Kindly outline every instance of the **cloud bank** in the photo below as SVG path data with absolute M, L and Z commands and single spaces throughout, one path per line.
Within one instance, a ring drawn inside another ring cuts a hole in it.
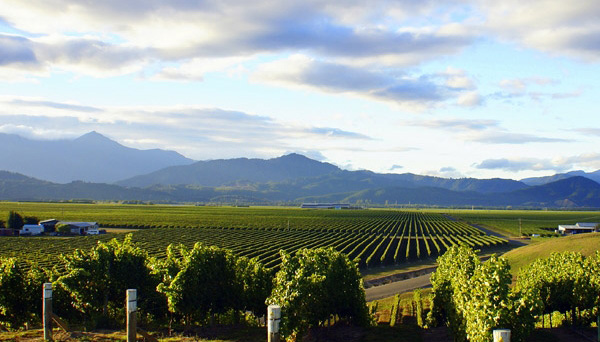
M 112 133 L 110 135 L 122 141 L 126 141 L 140 148 L 160 148 L 176 150 L 196 159 L 216 158 L 220 155 L 238 156 L 246 153 L 258 156 L 267 156 L 278 155 L 286 151 L 311 151 L 305 142 L 310 141 L 314 151 L 326 149 L 340 143 L 349 144 L 374 140 L 368 135 L 335 127 L 323 127 L 282 122 L 270 117 L 217 108 L 203 108 L 191 106 L 153 107 L 93 107 L 70 103 L 51 102 L 41 99 L 2 97 L 0 101 L 0 132 L 17 134 L 35 138 L 50 139 L 71 138 L 93 130 Z M 17 111 L 21 115 L 13 115 Z

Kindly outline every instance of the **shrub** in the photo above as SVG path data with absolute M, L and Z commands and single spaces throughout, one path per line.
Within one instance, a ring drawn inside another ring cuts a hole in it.
M 294 257 L 281 251 L 282 261 L 281 268 L 276 275 L 274 289 L 266 303 L 280 305 L 282 309 L 281 333 L 289 339 L 299 338 L 308 328 L 316 326 L 334 316 L 350 325 L 366 326 L 371 322 L 366 303 L 361 277 L 356 264 L 349 260 L 347 256 L 331 248 L 319 248 L 317 249 L 300 249 Z

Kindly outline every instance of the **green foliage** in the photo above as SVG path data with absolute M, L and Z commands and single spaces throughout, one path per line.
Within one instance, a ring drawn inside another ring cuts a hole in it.
M 474 342 L 485 342 L 492 340 L 492 330 L 498 328 L 504 328 L 508 327 L 511 314 L 510 309 L 509 287 L 511 280 L 510 267 L 505 259 L 492 256 L 489 260 L 477 267 L 468 282 L 468 287 L 467 300 L 463 302 L 462 308 L 465 318 L 465 330 L 468 340 Z
M 281 333 L 288 338 L 299 337 L 310 327 L 318 326 L 333 316 L 337 316 L 341 320 L 353 325 L 364 326 L 368 325 L 370 321 L 360 274 L 356 265 L 345 255 L 331 248 L 319 248 L 317 249 L 301 249 L 293 257 L 281 250 L 282 261 L 281 268 L 276 275 L 274 288 L 271 296 L 267 299 L 267 303 L 280 305 L 282 309 L 282 320 Z
M 18 213 L 14 211 L 10 211 L 7 218 L 6 227 L 10 229 L 22 229 L 24 222 L 23 217 Z
M 64 224 L 60 223 L 55 225 L 55 231 L 59 233 L 64 235 L 69 234 L 71 233 L 71 229 L 69 225 L 68 224 Z
M 264 315 L 266 311 L 265 300 L 270 292 L 272 285 L 272 276 L 257 259 L 250 259 L 243 257 L 236 257 L 231 251 L 215 247 L 208 247 L 198 243 L 189 251 L 185 246 L 179 246 L 178 251 L 172 245 L 167 248 L 167 257 L 161 260 L 156 260 L 153 266 L 154 273 L 161 276 L 162 281 L 158 286 L 158 291 L 166 295 L 170 312 L 182 316 L 187 325 L 204 320 L 212 314 L 222 314 L 232 310 L 237 313 L 248 310 L 254 312 L 258 316 Z
M 214 247 L 207 247 L 197 243 L 191 251 L 183 247 L 180 250 L 181 260 L 170 264 L 173 266 L 178 265 L 178 271 L 171 281 L 167 280 L 158 285 L 158 290 L 166 295 L 170 311 L 182 314 L 187 324 L 204 319 L 210 313 L 223 313 L 235 306 L 238 302 L 235 279 L 235 259 L 232 252 Z
M 472 250 L 465 246 L 456 246 L 449 249 L 447 253 L 438 259 L 439 268 L 431 275 L 433 300 L 433 306 L 428 319 L 428 324 L 434 325 L 445 323 L 449 325 L 456 341 L 490 341 L 493 329 L 508 328 L 512 330 L 512 341 L 523 341 L 534 327 L 536 308 L 540 305 L 535 293 L 530 293 L 510 290 L 511 279 L 510 268 L 507 261 L 503 258 L 492 256 L 489 260 L 482 264 Z
M 396 324 L 398 317 L 398 313 L 402 311 L 401 307 L 400 306 L 400 294 L 395 294 L 390 315 L 390 327 L 394 327 Z
M 448 324 L 457 340 L 466 340 L 464 319 L 462 308 L 467 300 L 468 282 L 476 268 L 480 262 L 475 252 L 471 249 L 464 245 L 454 245 L 447 252 L 437 259 L 438 267 L 436 271 L 431 275 L 432 291 L 432 308 L 428 317 L 428 325 L 434 326 L 444 324 Z
M 271 294 L 273 286 L 273 276 L 272 272 L 266 269 L 263 264 L 258 261 L 258 258 L 249 259 L 245 257 L 238 257 L 236 261 L 236 274 L 237 282 L 240 287 L 242 297 L 240 309 L 253 312 L 255 316 L 260 317 L 266 313 L 267 309 L 265 302 L 266 298 Z
M 35 225 L 39 224 L 39 219 L 37 217 L 33 216 L 26 216 L 22 219 L 24 220 L 24 224 L 31 224 Z
M 66 273 L 56 281 L 60 286 L 69 292 L 74 307 L 99 322 L 120 321 L 124 319 L 123 307 L 125 300 L 126 289 L 134 288 L 138 290 L 138 307 L 143 312 L 148 312 L 152 308 L 160 306 L 160 297 L 156 294 L 155 289 L 158 283 L 158 279 L 152 275 L 148 263 L 147 253 L 132 242 L 130 234 L 121 242 L 115 239 L 105 243 L 98 243 L 92 250 L 86 251 L 77 249 L 71 254 L 61 256 Z
M 571 252 L 563 252 L 561 253 L 552 253 L 550 257 L 543 259 L 539 259 L 523 269 L 518 279 L 517 288 L 530 296 L 536 296 L 540 298 L 542 303 L 537 313 L 551 314 L 556 311 L 563 313 L 571 312 L 571 325 L 588 325 L 592 319 L 591 315 L 585 313 L 592 310 L 598 306 L 598 294 L 600 290 L 600 256 L 599 252 L 586 258 L 579 253 Z
M 421 289 L 415 289 L 413 292 L 413 300 L 415 304 L 416 308 L 416 314 L 417 324 L 420 328 L 424 326 L 423 315 L 423 308 L 422 293 Z
M 41 270 L 33 265 L 28 270 L 24 270 L 17 262 L 15 258 L 0 258 L 0 326 L 9 329 L 16 329 L 22 327 L 24 323 L 39 321 L 39 314 L 41 311 L 41 291 L 45 276 Z

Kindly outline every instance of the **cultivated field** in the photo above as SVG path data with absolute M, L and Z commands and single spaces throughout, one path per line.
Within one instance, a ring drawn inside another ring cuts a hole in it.
M 182 244 L 190 246 L 199 241 L 208 245 L 215 245 L 233 250 L 236 254 L 251 257 L 257 257 L 268 267 L 276 267 L 280 261 L 279 250 L 293 252 L 301 248 L 332 246 L 359 261 L 361 268 L 398 263 L 441 255 L 451 244 L 464 243 L 475 248 L 484 248 L 505 243 L 503 239 L 486 235 L 481 231 L 463 222 L 452 221 L 440 213 L 417 211 L 379 210 L 305 210 L 294 208 L 256 208 L 132 205 L 53 204 L 28 203 L 1 203 L 0 215 L 14 209 L 25 216 L 34 216 L 40 219 L 55 218 L 62 220 L 96 221 L 103 227 L 141 228 L 133 233 L 135 242 L 139 243 L 152 255 L 159 257 L 163 255 L 168 244 Z M 44 266 L 51 266 L 58 254 L 77 248 L 89 248 L 97 241 L 111 239 L 110 235 L 97 237 L 7 237 L 0 239 L 0 254 L 7 256 L 15 256 L 22 260 L 33 260 Z
M 435 211 L 444 212 L 453 217 L 464 221 L 471 224 L 481 225 L 483 227 L 492 229 L 510 235 L 516 236 L 520 235 L 520 223 L 523 235 L 538 234 L 544 236 L 555 235 L 554 232 L 559 224 L 574 224 L 577 222 L 600 222 L 600 211 L 553 211 L 531 210 L 457 210 L 445 209 Z

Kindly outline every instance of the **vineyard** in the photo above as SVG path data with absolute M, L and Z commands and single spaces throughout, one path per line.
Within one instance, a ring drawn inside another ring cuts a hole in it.
M 558 235 L 554 232 L 559 224 L 574 224 L 577 222 L 600 222 L 600 213 L 597 211 L 544 211 L 522 210 L 445 210 L 445 212 L 453 217 L 475 225 L 480 225 L 484 227 L 488 227 L 505 232 L 511 235 L 528 235 L 537 234 L 543 236 L 547 236 Z
M 54 217 L 72 220 L 95 220 L 103 227 L 147 228 L 133 232 L 133 240 L 149 252 L 151 256 L 162 257 L 168 244 L 181 244 L 190 247 L 197 242 L 229 249 L 240 256 L 257 257 L 267 268 L 277 268 L 281 261 L 279 251 L 283 250 L 292 253 L 302 248 L 333 247 L 359 262 L 360 267 L 365 268 L 439 256 L 451 246 L 461 243 L 474 248 L 484 248 L 507 242 L 503 239 L 486 235 L 481 231 L 463 222 L 452 221 L 442 214 L 430 212 L 379 210 L 302 210 L 298 209 L 150 206 L 29 204 L 20 204 L 25 209 L 24 214 L 43 218 Z M 34 237 L 30 238 L 4 237 L 0 239 L 0 255 L 13 256 L 22 261 L 34 261 L 44 267 L 51 267 L 59 254 L 78 248 L 90 248 L 99 240 L 106 241 L 115 235 L 110 236 L 64 237 Z

